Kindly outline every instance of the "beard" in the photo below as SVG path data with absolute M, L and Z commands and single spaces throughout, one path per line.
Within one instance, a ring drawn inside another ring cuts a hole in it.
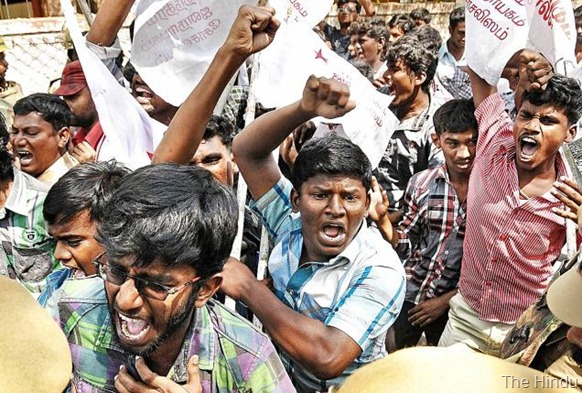
M 123 344 L 119 337 L 115 325 L 112 330 L 118 342 L 124 349 L 133 354 L 138 356 L 147 357 L 153 353 L 179 329 L 183 324 L 193 322 L 190 320 L 186 320 L 193 314 L 195 306 L 194 305 L 198 295 L 198 291 L 195 291 L 188 299 L 185 305 L 174 313 L 168 321 L 165 329 L 145 348 L 138 351 L 134 348 Z M 115 312 L 111 304 L 109 304 L 109 311 L 112 323 L 117 317 Z

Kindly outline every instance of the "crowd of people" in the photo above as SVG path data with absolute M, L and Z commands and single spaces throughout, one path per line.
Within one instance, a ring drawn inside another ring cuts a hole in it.
M 337 0 L 337 27 L 322 22 L 314 28 L 332 50 L 355 66 L 379 92 L 393 96 L 389 108 L 398 122 L 376 168 L 359 145 L 340 135 L 314 136 L 316 118 L 337 119 L 356 108 L 347 84 L 334 79 L 310 75 L 299 100 L 281 108 L 264 109 L 258 102 L 255 120 L 243 124 L 249 86 L 229 84 L 251 56 L 271 45 L 281 24 L 271 7 L 243 6 L 200 82 L 178 108 L 151 89 L 118 47 L 117 35 L 135 0 L 104 0 L 86 37 L 86 44 L 165 132 L 148 165 L 137 168 L 115 156 L 115 141 L 103 129 L 82 62 L 72 53 L 56 90 L 24 96 L 15 82 L 5 80 L 7 46 L 0 40 L 0 269 L 2 360 L 16 366 L 4 371 L 0 391 L 93 392 L 334 392 L 425 391 L 424 377 L 433 382 L 437 391 L 559 391 L 582 388 L 582 267 L 577 254 L 567 255 L 567 244 L 579 245 L 582 235 L 572 236 L 569 229 L 582 226 L 582 191 L 578 170 L 562 150 L 575 139 L 582 110 L 581 81 L 555 72 L 550 61 L 534 50 L 521 49 L 510 59 L 502 73 L 505 82 L 493 87 L 465 60 L 465 8 L 451 11 L 446 41 L 431 24 L 431 13 L 423 8 L 386 18 L 378 16 L 371 0 Z M 578 28 L 577 58 L 582 57 L 582 7 L 574 11 Z M 230 89 L 225 107 L 216 115 L 217 104 L 225 89 Z M 249 194 L 237 202 L 237 190 L 244 179 Z M 266 275 L 261 274 L 261 254 L 266 254 Z M 15 342 L 24 350 L 13 355 Z

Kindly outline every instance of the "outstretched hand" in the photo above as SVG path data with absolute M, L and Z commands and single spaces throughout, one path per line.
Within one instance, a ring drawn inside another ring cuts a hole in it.
M 336 80 L 323 77 L 316 77 L 311 74 L 305 86 L 301 103 L 301 108 L 313 117 L 318 116 L 322 116 L 330 119 L 342 116 L 356 107 L 355 102 L 349 100 L 349 88 L 344 84 Z
M 274 9 L 270 7 L 257 7 L 243 4 L 240 8 L 237 16 L 231 28 L 224 46 L 230 46 L 233 51 L 245 58 L 267 47 L 273 41 L 276 32 L 281 23 L 274 17 L 275 13 Z

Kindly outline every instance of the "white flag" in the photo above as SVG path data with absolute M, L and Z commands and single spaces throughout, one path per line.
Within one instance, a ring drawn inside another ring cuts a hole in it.
M 65 16 L 67 26 L 69 30 L 77 52 L 97 111 L 99 116 L 99 120 L 107 141 L 107 156 L 112 157 L 134 169 L 151 163 L 148 152 L 152 153 L 161 139 L 162 134 L 157 126 L 154 130 L 154 121 L 124 87 L 122 87 L 109 70 L 95 54 L 86 47 L 85 39 L 82 35 L 73 9 L 70 0 L 59 0 Z
M 341 118 L 330 120 L 330 122 L 342 124 L 346 135 L 366 153 L 373 166 L 377 166 L 386 148 L 398 121 L 388 107 L 393 97 L 377 92 L 376 88 L 354 67 L 331 50 L 327 46 L 308 25 L 300 22 L 281 26 L 272 44 L 262 52 L 259 58 L 259 68 L 258 77 L 254 84 L 257 101 L 268 107 L 280 107 L 301 99 L 306 81 L 311 74 L 335 79 L 347 84 L 350 89 L 350 98 L 356 102 L 356 108 Z
M 269 0 L 269 6 L 273 7 L 276 11 L 276 17 L 283 23 L 287 23 L 302 22 L 312 27 L 316 25 L 327 16 L 333 4 L 333 0 Z
M 244 4 L 256 4 L 255 0 L 141 0 L 136 10 L 135 36 L 132 47 L 132 63 L 140 75 L 153 91 L 174 106 L 180 106 L 198 83 L 208 68 L 217 51 L 228 35 L 229 30 L 237 15 L 239 7 Z
M 528 47 L 536 49 L 542 53 L 554 67 L 557 73 L 566 74 L 574 68 L 576 64 L 575 51 L 576 40 L 577 36 L 572 4 L 570 0 L 531 0 L 525 2 L 526 13 L 530 24 L 530 29 L 528 37 Z
M 466 56 L 468 64 L 474 71 L 492 85 L 497 85 L 504 66 L 513 54 L 519 50 L 526 48 L 540 52 L 549 60 L 557 71 L 563 73 L 574 64 L 574 48 L 576 36 L 571 0 L 466 0 Z

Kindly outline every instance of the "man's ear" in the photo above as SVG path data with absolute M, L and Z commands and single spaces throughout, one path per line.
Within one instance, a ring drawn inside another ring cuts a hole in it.
M 571 126 L 570 127 L 567 131 L 566 135 L 565 142 L 572 142 L 576 136 L 577 132 L 577 125 L 575 124 Z
M 291 200 L 293 212 L 298 212 L 299 210 L 299 193 L 293 188 L 291 192 Z
M 434 145 L 438 148 L 442 148 L 439 137 L 436 133 L 432 133 L 431 136 L 432 141 Z
M 69 128 L 68 127 L 64 127 L 57 131 L 57 145 L 59 149 L 64 149 L 67 147 L 68 143 L 71 138 L 71 133 Z
M 217 292 L 221 285 L 222 281 L 222 277 L 219 272 L 208 279 L 206 279 L 203 285 L 199 289 L 195 303 L 195 307 L 199 308 L 205 305 L 210 298 Z
M 232 152 L 228 154 L 230 154 L 230 158 L 232 165 L 232 170 L 234 175 L 238 174 L 239 173 L 239 169 L 234 156 Z
M 426 73 L 421 71 L 422 72 L 414 73 L 415 86 L 420 86 L 426 81 L 427 77 Z

